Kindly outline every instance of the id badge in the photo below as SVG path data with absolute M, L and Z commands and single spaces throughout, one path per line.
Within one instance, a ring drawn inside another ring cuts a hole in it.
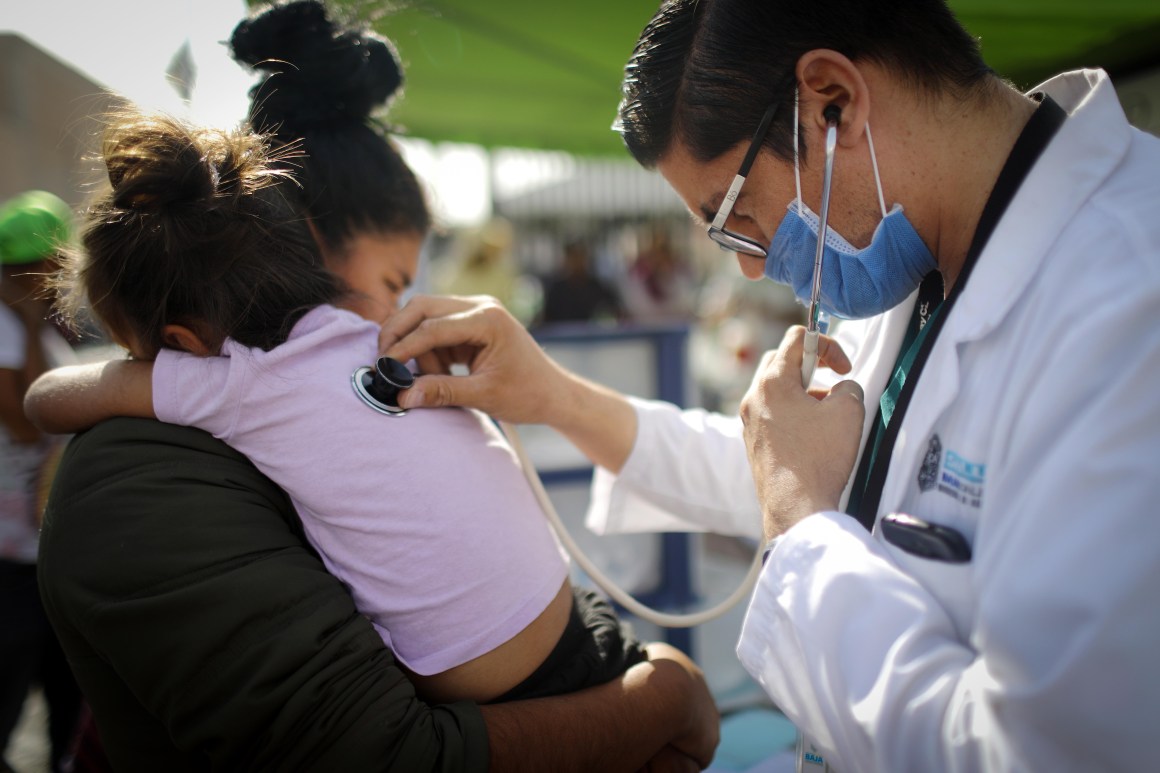
M 796 754 L 796 773 L 835 773 L 825 760 L 823 753 L 807 738 L 799 732 L 797 739 Z

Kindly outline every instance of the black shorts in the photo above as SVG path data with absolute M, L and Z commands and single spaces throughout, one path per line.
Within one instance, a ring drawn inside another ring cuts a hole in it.
M 643 647 L 633 634 L 630 626 L 619 619 L 611 605 L 593 591 L 574 587 L 572 611 L 566 627 L 557 644 L 544 661 L 529 677 L 493 701 L 498 702 L 535 698 L 568 693 L 607 682 L 619 676 L 632 666 L 648 659 Z

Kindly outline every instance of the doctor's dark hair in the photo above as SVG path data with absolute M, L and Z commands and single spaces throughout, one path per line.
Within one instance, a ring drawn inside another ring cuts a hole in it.
M 110 186 L 91 203 L 85 214 L 80 249 L 67 256 L 55 282 L 60 312 L 72 322 L 88 308 L 117 339 L 153 355 L 164 345 L 164 325 L 184 324 L 215 350 L 227 335 L 245 345 L 269 349 L 284 341 L 296 321 L 312 307 L 339 299 L 344 290 L 341 281 L 325 268 L 319 248 L 287 193 L 296 187 L 287 172 L 271 165 L 265 140 L 256 134 L 195 128 L 170 117 L 127 110 L 112 116 L 103 137 L 102 156 Z
M 240 63 L 260 73 L 262 78 L 251 90 L 250 124 L 259 132 L 272 136 L 277 143 L 301 149 L 303 157 L 295 160 L 300 187 L 299 204 L 312 223 L 328 254 L 342 260 L 345 244 L 362 233 L 425 235 L 431 220 L 420 185 L 374 114 L 384 112 L 402 85 L 403 73 L 397 52 L 389 41 L 362 28 L 337 23 L 319 0 L 298 0 L 266 7 L 236 26 L 229 41 L 232 55 Z
M 867 60 L 881 64 L 931 94 L 950 92 L 966 97 L 983 84 L 991 72 L 982 59 L 977 43 L 961 26 L 943 0 L 811 0 L 666 0 L 645 28 L 626 67 L 616 125 L 634 159 L 652 169 L 678 139 L 699 161 L 710 161 L 752 137 L 766 109 L 775 102 L 783 105 L 765 137 L 764 147 L 786 160 L 792 159 L 792 122 L 796 62 L 807 51 L 822 48 L 835 50 L 854 61 Z

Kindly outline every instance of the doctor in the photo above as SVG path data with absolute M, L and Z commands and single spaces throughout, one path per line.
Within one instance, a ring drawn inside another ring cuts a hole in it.
M 598 463 L 590 521 L 603 532 L 688 528 L 764 537 L 770 549 L 737 649 L 741 660 L 833 768 L 842 771 L 1154 770 L 1160 709 L 1159 520 L 1160 398 L 1160 142 L 1129 127 L 1106 74 L 1095 70 L 1064 74 L 1022 95 L 986 69 L 976 45 L 940 0 L 891 3 L 858 1 L 670 0 L 645 29 L 627 68 L 618 125 L 634 158 L 659 170 L 754 280 L 766 275 L 808 293 L 828 127 L 838 134 L 821 300 L 837 316 L 851 318 L 821 346 L 822 367 L 809 395 L 801 386 L 802 330 L 796 327 L 763 362 L 742 405 L 740 420 L 622 396 L 559 368 L 501 308 L 485 299 L 417 298 L 384 327 L 384 345 L 396 359 L 417 356 L 426 373 L 401 400 L 408 407 L 466 403 L 511 421 L 549 424 Z M 442 376 L 451 361 L 469 362 L 470 377 Z M 752 146 L 756 157 L 737 189 L 737 173 Z M 939 551 L 924 556 L 914 537 Z

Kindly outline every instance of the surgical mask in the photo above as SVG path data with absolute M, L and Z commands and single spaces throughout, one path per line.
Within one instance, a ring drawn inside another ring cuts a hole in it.
M 868 246 L 858 250 L 831 228 L 826 228 L 819 307 L 825 312 L 846 319 L 866 318 L 888 310 L 903 301 L 919 286 L 926 275 L 937 267 L 935 259 L 897 204 L 887 213 L 869 125 L 866 129 L 882 217 Z M 820 218 L 802 202 L 798 156 L 798 105 L 795 93 L 794 128 L 794 157 L 796 196 L 770 244 L 764 266 L 764 276 L 791 287 L 799 301 L 809 304 Z

